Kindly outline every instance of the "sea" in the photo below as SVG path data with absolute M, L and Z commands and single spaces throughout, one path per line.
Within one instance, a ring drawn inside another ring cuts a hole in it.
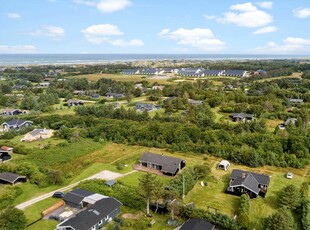
M 177 60 L 175 61 L 184 60 L 208 60 L 212 61 L 221 60 L 268 60 L 301 59 L 310 60 L 310 55 L 274 55 L 240 54 L 0 54 L 0 66 L 17 65 L 51 65 L 74 64 L 98 64 L 103 63 L 122 62 L 126 62 L 144 60 Z

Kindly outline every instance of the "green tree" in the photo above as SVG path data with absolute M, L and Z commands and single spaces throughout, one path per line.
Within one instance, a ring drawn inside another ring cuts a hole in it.
M 58 185 L 63 183 L 63 180 L 61 175 L 61 171 L 57 170 L 49 170 L 47 176 L 48 183 L 52 185 Z
M 278 198 L 278 203 L 279 207 L 287 207 L 293 209 L 291 210 L 295 210 L 300 204 L 300 192 L 296 186 L 292 185 L 287 185 L 289 186 L 286 186 L 282 189 L 279 191 Z
M 158 181 L 157 180 L 156 176 L 149 173 L 148 173 L 139 178 L 139 186 L 143 194 L 146 199 L 146 211 L 148 215 L 150 211 L 149 212 L 150 201 L 154 194 L 154 192 L 157 188 Z
M 250 199 L 248 195 L 244 194 L 242 194 L 240 198 L 240 205 L 238 211 L 238 218 L 237 220 L 239 225 L 245 227 L 246 229 L 249 225 L 249 219 L 250 203 Z
M 25 229 L 26 223 L 26 218 L 23 212 L 23 211 L 13 207 L 9 207 L 3 211 L 0 215 L 0 229 L 3 230 L 21 230 Z
M 266 230 L 294 230 L 298 229 L 295 227 L 297 227 L 293 217 L 291 211 L 285 208 L 281 208 L 280 210 L 271 216 L 265 219 L 263 226 L 263 229 Z
M 302 229 L 305 230 L 310 230 L 310 200 L 308 199 L 304 200 L 301 204 L 301 217 Z

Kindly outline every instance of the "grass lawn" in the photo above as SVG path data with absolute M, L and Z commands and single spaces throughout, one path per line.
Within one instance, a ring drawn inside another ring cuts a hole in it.
M 139 178 L 141 178 L 145 173 L 146 172 L 137 171 L 119 179 L 119 181 L 120 181 L 127 185 L 138 186 L 139 186 Z M 164 186 L 172 179 L 168 177 L 159 176 L 156 176 L 158 180 L 162 182 Z
M 124 206 L 121 208 L 121 212 L 119 216 L 117 216 L 121 218 L 126 222 L 124 223 L 128 222 L 132 224 L 130 225 L 132 226 L 120 228 L 122 229 L 131 230 L 136 230 L 139 223 L 140 222 L 145 220 L 148 222 L 150 222 L 153 218 L 156 222 L 153 226 L 148 228 L 148 229 L 155 230 L 171 230 L 175 229 L 175 226 L 169 226 L 166 224 L 167 220 L 169 217 L 169 215 L 163 215 L 152 213 L 152 217 L 150 218 L 148 218 L 144 215 L 146 215 L 145 210 L 141 211 L 135 210 Z M 132 214 L 140 218 L 137 219 L 130 219 L 122 217 L 123 214 Z M 112 228 L 107 228 L 110 229 Z
M 34 204 L 25 209 L 24 212 L 27 220 L 27 224 L 29 224 L 37 220 L 42 217 L 41 212 L 50 207 L 59 201 L 59 199 L 54 198 L 50 197 L 52 198 L 48 198 Z
M 35 197 L 39 196 L 57 189 L 62 187 L 65 185 L 55 185 L 44 188 L 40 188 L 36 185 L 29 182 L 25 182 L 27 183 L 19 184 L 18 186 L 22 187 L 23 193 L 15 199 L 13 205 L 16 205 L 31 199 Z
M 57 221 L 51 220 L 42 220 L 38 222 L 28 227 L 27 226 L 27 230 L 54 230 L 56 227 L 58 223 Z
M 87 80 L 94 81 L 98 81 L 98 80 L 103 78 L 110 79 L 117 81 L 130 82 L 139 82 L 144 80 L 150 82 L 150 83 L 154 83 L 156 82 L 160 84 L 171 84 L 171 82 L 167 81 L 169 79 L 162 79 L 150 78 L 140 75 L 130 75 L 112 74 L 86 74 L 84 75 L 78 75 L 70 77 L 68 78 L 74 78 L 81 79 L 86 78 Z
M 65 140 L 56 138 L 56 137 L 49 138 L 44 140 L 40 140 L 31 142 L 23 142 L 19 141 L 25 136 L 23 135 L 19 135 L 21 136 L 17 136 L 10 140 L 8 141 L 10 142 L 14 145 L 22 145 L 30 149 L 37 148 L 41 148 L 42 146 L 51 145 L 57 145 L 57 144 L 65 142 Z
M 273 132 L 274 130 L 279 124 L 284 123 L 283 120 L 278 119 L 270 120 L 272 119 L 267 119 L 266 122 L 266 126 L 269 131 Z

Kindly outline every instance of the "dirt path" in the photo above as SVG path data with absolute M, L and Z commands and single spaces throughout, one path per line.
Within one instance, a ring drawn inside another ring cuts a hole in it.
M 53 196 L 52 195 L 57 191 L 61 191 L 63 192 L 73 188 L 78 185 L 81 181 L 95 179 L 114 180 L 118 178 L 126 176 L 132 173 L 136 172 L 136 170 L 133 170 L 127 173 L 123 174 L 116 173 L 108 170 L 103 170 L 103 171 L 96 174 L 85 179 L 81 180 L 77 182 L 61 188 L 56 190 L 37 197 L 22 203 L 16 206 L 16 208 L 23 210 L 24 209 L 31 205 L 48 198 Z

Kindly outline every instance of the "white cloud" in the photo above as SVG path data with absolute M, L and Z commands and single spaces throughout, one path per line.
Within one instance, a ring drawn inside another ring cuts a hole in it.
M 133 4 L 131 2 L 130 0 L 74 0 L 75 3 L 82 4 L 90 6 L 94 6 L 100 11 L 104 13 L 110 13 L 118 11 L 123 10 Z
M 9 13 L 6 15 L 10 18 L 15 19 L 21 18 L 20 14 L 16 13 Z
M 29 33 L 29 35 L 36 36 L 41 36 L 48 37 L 53 39 L 58 40 L 63 38 L 65 34 L 65 30 L 63 28 L 55 26 L 49 25 L 45 25 L 47 26 L 44 26 L 40 29 L 38 29 Z
M 174 31 L 170 31 L 169 29 L 163 29 L 160 33 L 159 31 L 158 36 L 171 40 L 173 40 L 177 41 L 177 44 L 186 46 L 190 46 L 204 51 L 218 51 L 222 50 L 226 48 L 226 46 L 225 42 L 218 39 L 214 36 L 213 32 L 209 29 L 200 28 L 188 29 L 180 28 Z
M 92 25 L 81 31 L 84 35 L 88 42 L 95 44 L 109 43 L 115 46 L 142 46 L 144 45 L 143 41 L 142 41 L 138 39 L 133 39 L 128 41 L 121 39 L 113 39 L 113 37 L 118 36 L 122 36 L 123 34 L 117 26 L 109 24 L 99 24 L 97 25 Z
M 256 53 L 262 53 L 266 54 L 270 53 L 275 54 L 285 54 L 304 53 L 308 53 L 310 50 L 310 39 L 299 38 L 295 37 L 289 37 L 283 40 L 283 44 L 278 44 L 274 42 L 270 42 L 268 43 L 264 46 L 255 48 L 254 51 Z
M 37 49 L 35 46 L 31 45 L 16 45 L 12 46 L 4 45 L 0 45 L 0 53 L 9 53 L 7 54 L 14 53 L 34 53 L 38 50 Z
M 128 0 L 102 0 L 98 3 L 97 8 L 99 11 L 108 13 L 117 11 L 122 10 L 131 5 L 131 2 Z
M 273 2 L 271 2 L 267 1 L 269 2 L 265 1 L 263 2 L 256 2 L 256 4 L 262 8 L 268 9 L 272 9 L 273 5 Z
M 225 23 L 231 23 L 236 25 L 240 27 L 248 27 L 250 28 L 261 27 L 265 26 L 273 21 L 273 17 L 269 14 L 263 11 L 259 10 L 251 3 L 243 3 L 245 4 L 240 4 L 232 5 L 230 8 L 231 11 L 227 12 L 224 13 L 224 17 L 216 19 L 218 22 Z
M 218 17 L 214 15 L 210 15 L 204 14 L 203 17 L 208 20 L 212 20 L 217 18 Z
M 261 34 L 265 34 L 273 32 L 275 32 L 279 29 L 277 27 L 273 26 L 267 26 L 269 27 L 264 27 L 257 30 L 252 33 L 256 35 Z
M 300 18 L 305 18 L 310 17 L 310 8 L 296 8 L 298 9 L 294 9 L 293 12 L 294 16 Z
M 119 35 L 123 35 L 123 34 L 119 29 L 117 26 L 109 24 L 100 24 L 96 25 L 92 25 L 81 31 L 86 35 L 91 36 L 110 36 Z
M 119 40 L 109 41 L 112 45 L 117 46 L 133 46 L 135 47 L 142 46 L 144 45 L 143 41 L 142 41 L 138 39 L 134 39 L 127 41 L 126 41 L 122 39 L 117 39 Z

